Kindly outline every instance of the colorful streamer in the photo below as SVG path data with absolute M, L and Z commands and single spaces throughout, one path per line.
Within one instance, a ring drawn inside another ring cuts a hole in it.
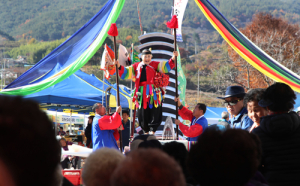
M 11 95 L 26 95 L 41 91 L 62 81 L 81 68 L 96 52 L 102 45 L 108 34 L 107 33 L 112 23 L 116 22 L 117 19 L 124 5 L 125 0 L 109 0 L 100 11 L 87 23 L 67 40 L 44 58 L 33 67 L 23 74 L 4 89 L 0 93 Z
M 205 16 L 212 25 L 226 41 L 236 52 L 250 64 L 259 71 L 275 81 L 285 83 L 289 85 L 294 91 L 300 92 L 300 77 L 296 74 L 282 65 L 258 47 L 246 37 L 235 27 L 231 23 L 207 0 L 195 0 L 196 3 Z

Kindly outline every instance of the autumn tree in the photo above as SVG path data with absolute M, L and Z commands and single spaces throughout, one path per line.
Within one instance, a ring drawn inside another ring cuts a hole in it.
M 299 59 L 300 51 L 299 47 L 300 43 L 300 34 L 299 25 L 289 23 L 288 21 L 282 18 L 278 18 L 274 17 L 270 14 L 264 13 L 259 13 L 254 16 L 252 22 L 244 28 L 240 30 L 244 35 L 265 52 L 287 68 L 297 73 L 300 73 L 300 57 Z M 272 84 L 274 80 L 272 80 L 257 70 L 249 64 L 242 58 L 230 47 L 228 47 L 228 53 L 230 57 L 233 62 L 233 66 L 237 69 L 237 73 L 232 81 L 243 86 L 247 89 L 254 88 L 265 88 Z

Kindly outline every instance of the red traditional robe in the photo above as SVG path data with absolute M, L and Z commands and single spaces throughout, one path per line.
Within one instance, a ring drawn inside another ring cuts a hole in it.
M 121 66 L 119 72 L 119 76 L 123 79 L 131 79 L 135 78 L 135 91 L 133 97 L 133 102 L 135 102 L 138 97 L 137 93 L 139 92 L 141 95 L 140 101 L 139 99 L 136 105 L 141 107 L 141 104 L 143 99 L 143 106 L 145 110 L 149 104 L 149 108 L 152 108 L 153 106 L 157 107 L 162 104 L 162 102 L 163 96 L 161 90 L 158 88 L 154 87 L 154 78 L 156 74 L 156 72 L 167 73 L 173 68 L 175 67 L 174 61 L 171 59 L 168 61 L 162 62 L 152 61 L 147 65 L 146 70 L 146 79 L 148 80 L 141 85 L 140 82 L 142 67 L 144 63 L 142 62 L 136 63 L 130 66 L 126 67 Z

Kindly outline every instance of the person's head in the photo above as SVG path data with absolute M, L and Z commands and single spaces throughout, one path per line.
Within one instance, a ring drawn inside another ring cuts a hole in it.
M 221 114 L 222 119 L 230 120 L 229 119 L 229 113 L 225 111 L 224 110 Z
M 295 101 L 296 99 L 296 95 L 294 91 L 287 85 L 283 83 L 275 83 L 267 88 L 264 93 L 261 100 L 260 100 L 258 104 L 262 107 L 266 107 L 269 113 L 284 112 L 288 112 L 294 108 Z
M 63 127 L 60 127 L 60 131 L 62 132 L 63 131 Z
M 4 142 L 0 144 L 0 161 L 6 168 L 6 173 L 10 175 L 15 184 L 19 186 L 28 185 L 41 185 L 48 186 L 57 185 L 57 176 L 56 171 L 60 161 L 60 155 L 61 149 L 55 135 L 55 131 L 51 122 L 45 112 L 41 111 L 38 104 L 30 100 L 27 100 L 20 97 L 10 96 L 6 96 L 0 95 L 0 141 Z M 4 176 L 2 173 L 0 177 Z
M 95 151 L 87 158 L 86 162 L 82 171 L 82 177 L 84 185 L 89 186 L 95 186 L 102 185 L 109 186 L 110 184 L 110 178 L 112 174 L 120 162 L 124 160 L 125 156 L 123 155 L 118 151 L 114 149 L 108 148 L 102 148 Z
M 130 146 L 130 151 L 135 150 L 139 148 L 156 148 L 161 149 L 162 147 L 161 143 L 158 141 L 154 135 L 137 135 L 139 136 L 135 137 Z
M 188 155 L 187 164 L 188 169 L 192 177 L 202 186 L 216 186 L 220 185 L 241 186 L 248 182 L 257 170 L 260 162 L 261 150 L 260 143 L 258 137 L 244 130 L 238 129 L 229 129 L 224 132 L 212 128 L 207 130 L 198 138 L 198 142 L 192 147 Z
M 180 165 L 182 168 L 182 170 L 185 170 L 186 168 L 186 159 L 188 152 L 184 144 L 183 143 L 179 143 L 175 141 L 173 141 L 171 142 L 165 143 L 162 148 L 162 150 L 170 156 L 174 158 Z
M 63 147 L 67 146 L 67 142 L 65 138 L 61 138 L 59 141 L 62 148 Z
M 102 116 L 103 115 L 105 115 L 106 111 L 105 107 L 100 103 L 95 103 L 92 108 L 93 111 L 98 114 Z
M 224 104 L 227 110 L 231 115 L 236 116 L 239 114 L 243 107 L 243 99 L 245 95 L 245 91 L 243 87 L 239 86 L 229 86 L 228 88 L 227 86 L 226 92 L 224 97 L 216 97 L 224 100 Z
M 193 116 L 195 116 L 197 118 L 205 114 L 206 110 L 206 105 L 202 103 L 198 103 L 195 107 L 193 111 Z
M 129 117 L 129 112 L 127 110 L 123 110 L 122 113 L 122 119 L 125 121 L 127 121 Z
M 151 61 L 153 56 L 152 55 L 151 50 L 147 49 L 144 49 L 142 52 L 142 61 L 146 64 L 148 65 Z
M 258 103 L 262 98 L 262 96 L 265 91 L 265 89 L 261 89 L 260 88 L 256 89 L 253 89 L 247 92 L 247 93 L 244 98 L 244 105 L 247 109 L 248 111 L 248 115 L 253 122 L 257 124 L 260 124 L 260 118 L 267 115 L 267 111 L 265 107 L 260 107 L 258 104 Z
M 79 125 L 79 128 L 82 128 L 82 125 Z
M 94 116 L 89 116 L 88 119 L 88 124 L 92 124 L 93 122 L 93 120 Z
M 174 159 L 169 157 L 166 153 L 158 149 L 137 149 L 137 150 L 130 152 L 123 162 L 122 161 L 116 169 L 111 177 L 111 185 L 114 186 L 141 186 L 139 185 L 148 186 L 153 186 L 151 185 L 160 186 L 164 186 L 168 185 L 177 186 L 181 186 L 186 185 L 184 176 L 182 171 L 178 163 Z
M 67 129 L 66 134 L 69 135 L 69 130 L 68 131 Z

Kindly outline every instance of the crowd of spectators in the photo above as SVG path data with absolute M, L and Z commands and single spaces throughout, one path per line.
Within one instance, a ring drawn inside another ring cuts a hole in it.
M 276 83 L 265 89 L 256 89 L 241 94 L 242 90 L 236 87 L 228 91 L 228 95 L 233 92 L 240 93 L 223 97 L 229 113 L 233 115 L 229 120 L 231 128 L 227 127 L 228 114 L 224 113 L 224 128 L 216 127 L 209 127 L 197 138 L 197 142 L 188 152 L 185 145 L 176 141 L 162 144 L 152 135 L 139 135 L 132 141 L 129 152 L 122 154 L 119 150 L 108 148 L 101 148 L 95 151 L 87 158 L 82 171 L 82 181 L 85 186 L 103 185 L 108 186 L 167 186 L 256 186 L 287 186 L 300 185 L 300 119 L 298 114 L 293 111 L 296 97 L 294 92 L 288 85 L 281 83 Z M 54 186 L 71 184 L 61 175 L 61 148 L 68 149 L 67 142 L 64 138 L 57 141 L 54 129 L 46 114 L 40 110 L 37 103 L 18 97 L 0 96 L 0 140 L 6 143 L 0 143 L 0 186 L 16 186 L 37 185 Z

